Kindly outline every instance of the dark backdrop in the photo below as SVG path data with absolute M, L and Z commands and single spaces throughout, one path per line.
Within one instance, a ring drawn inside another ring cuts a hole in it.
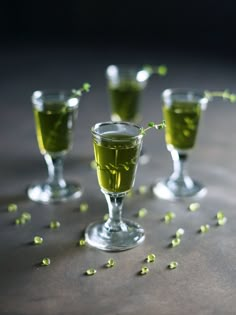
M 148 0 L 138 1 L 131 0 L 109 1 L 105 0 L 95 1 L 46 1 L 2 1 L 0 7 L 0 33 L 2 45 L 10 44 L 17 45 L 28 43 L 35 44 L 43 43 L 66 42 L 76 45 L 95 45 L 99 47 L 134 47 L 138 49 L 150 48 L 155 49 L 181 50 L 195 52 L 211 53 L 234 57 L 236 49 L 236 21 L 235 14 L 236 5 L 234 0 L 219 1 L 211 0 L 190 1 L 185 0 L 173 1 L 152 1 Z

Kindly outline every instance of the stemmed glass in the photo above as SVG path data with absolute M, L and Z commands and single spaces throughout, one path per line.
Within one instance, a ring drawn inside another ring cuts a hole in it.
M 151 74 L 144 68 L 139 67 L 134 65 L 109 65 L 106 69 L 107 87 L 110 101 L 110 105 L 111 121 L 125 121 L 135 123 L 140 123 L 141 119 L 140 110 L 140 105 L 143 91 L 147 84 L 149 78 Z M 140 158 L 140 164 L 146 164 L 149 160 L 149 156 L 142 150 Z
M 102 192 L 105 196 L 108 205 L 109 217 L 107 221 L 91 223 L 86 229 L 85 234 L 85 239 L 91 246 L 108 251 L 123 251 L 134 247 L 143 242 L 145 237 L 143 228 L 135 222 L 122 218 L 123 200 L 125 196 L 131 189 L 134 184 L 135 176 L 142 144 L 143 136 L 140 132 L 140 127 L 134 124 L 126 122 L 105 122 L 96 124 L 91 130 L 92 134 L 95 158 L 97 165 L 97 172 L 98 182 Z
M 208 190 L 200 183 L 191 178 L 188 173 L 186 164 L 189 154 L 194 147 L 197 135 L 201 115 L 202 111 L 206 109 L 208 100 L 202 91 L 201 92 L 189 89 L 178 89 L 167 89 L 162 92 L 163 108 L 163 114 L 166 124 L 165 136 L 167 148 L 170 151 L 173 162 L 173 173 L 166 179 L 154 185 L 153 190 L 154 194 L 160 198 L 170 200 L 188 197 L 194 197 L 199 198 L 204 196 Z
M 63 163 L 66 155 L 72 147 L 72 143 L 75 124 L 77 119 L 79 102 L 80 100 L 79 96 L 73 96 L 71 91 L 35 91 L 32 96 L 32 100 L 35 122 L 37 139 L 40 152 L 43 155 L 47 165 L 48 171 L 48 179 L 42 183 L 33 184 L 29 187 L 27 192 L 30 199 L 37 202 L 47 203 L 54 202 L 64 201 L 81 197 L 82 191 L 80 184 L 71 182 L 66 182 L 63 176 Z

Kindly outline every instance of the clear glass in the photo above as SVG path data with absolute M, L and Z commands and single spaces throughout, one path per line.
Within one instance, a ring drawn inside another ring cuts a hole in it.
M 191 178 L 188 173 L 187 162 L 189 154 L 194 148 L 197 136 L 202 111 L 206 109 L 208 101 L 203 92 L 187 89 L 168 89 L 163 91 L 162 95 L 163 107 L 163 114 L 166 124 L 165 136 L 167 148 L 171 155 L 173 162 L 173 172 L 169 177 L 154 185 L 153 190 L 155 195 L 162 199 L 172 200 L 182 198 L 193 197 L 200 198 L 206 195 L 207 189 L 200 183 Z
M 40 152 L 44 157 L 48 170 L 48 178 L 45 182 L 33 184 L 28 188 L 27 192 L 30 199 L 37 202 L 46 203 L 65 201 L 72 199 L 79 198 L 83 192 L 80 184 L 72 182 L 65 181 L 63 174 L 63 163 L 65 157 L 72 147 L 75 123 L 77 119 L 79 103 L 79 97 L 73 97 L 71 91 L 35 91 L 32 96 L 32 100 L 37 139 Z
M 105 196 L 108 205 L 109 217 L 107 221 L 97 222 L 92 223 L 86 228 L 85 237 L 87 243 L 94 247 L 108 251 L 123 251 L 134 247 L 143 242 L 145 237 L 143 228 L 138 223 L 122 218 L 123 201 L 126 194 L 130 191 L 134 184 L 135 176 L 137 169 L 138 161 L 142 145 L 142 141 L 143 137 L 140 133 L 140 127 L 131 123 L 125 122 L 106 122 L 97 124 L 91 129 L 92 134 L 95 158 L 97 165 L 97 172 L 98 182 L 102 192 Z
M 147 84 L 150 74 L 145 70 L 140 67 L 133 65 L 127 65 L 124 64 L 120 65 L 109 65 L 106 69 L 107 87 L 110 101 L 110 105 L 111 121 L 124 121 L 139 124 L 142 118 L 140 112 L 140 108 L 142 93 Z M 145 164 L 149 161 L 150 157 L 142 150 L 139 161 L 141 164 Z

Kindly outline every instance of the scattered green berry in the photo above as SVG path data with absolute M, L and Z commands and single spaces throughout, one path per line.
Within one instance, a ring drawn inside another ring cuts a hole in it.
M 39 236 L 35 236 L 33 241 L 35 245 L 41 245 L 43 242 L 43 238 Z
M 88 204 L 85 202 L 84 202 L 80 204 L 80 212 L 86 212 L 88 209 Z
M 172 243 L 171 241 L 172 247 L 176 247 L 176 246 L 180 245 L 181 241 L 181 239 L 179 238 L 176 238 L 172 239 Z
M 95 160 L 92 160 L 90 163 L 90 165 L 91 169 L 96 170 L 97 168 L 97 164 Z
M 146 257 L 146 261 L 150 263 L 151 263 L 155 262 L 156 258 L 156 255 L 152 253 L 150 254 Z
M 116 263 L 114 259 L 110 258 L 107 262 L 105 266 L 108 268 L 114 267 Z
M 21 214 L 21 218 L 25 220 L 26 221 L 30 221 L 31 219 L 31 214 L 28 212 L 24 212 Z
M 51 229 L 56 229 L 60 228 L 61 225 L 59 221 L 51 221 L 49 226 L 50 226 Z
M 91 268 L 86 270 L 86 275 L 90 276 L 95 275 L 97 271 L 95 270 L 97 269 Z
M 86 243 L 85 239 L 80 239 L 79 242 L 79 246 L 85 246 L 86 244 Z
M 108 213 L 104 215 L 103 220 L 106 221 L 109 219 L 109 214 Z
M 148 212 L 149 211 L 145 208 L 141 208 L 138 212 L 138 217 L 142 218 L 146 216 Z
M 176 231 L 176 238 L 181 238 L 184 234 L 184 229 L 180 228 Z
M 52 263 L 51 262 L 50 258 L 43 258 L 41 262 L 41 265 L 44 266 L 48 266 Z
M 139 185 L 138 191 L 140 195 L 143 195 L 147 193 L 149 188 L 147 188 L 149 187 L 145 185 L 141 185 L 140 187 Z
M 9 204 L 7 208 L 8 210 L 8 212 L 15 212 L 19 209 L 18 208 L 17 204 L 12 203 L 10 204 Z
M 228 218 L 224 217 L 220 219 L 218 219 L 218 225 L 221 226 L 225 225 L 227 223 L 227 219 Z
M 168 266 L 169 269 L 176 269 L 178 266 L 178 262 L 174 261 L 172 261 Z
M 200 227 L 200 231 L 201 233 L 205 233 L 209 231 L 210 229 L 210 225 L 208 224 L 204 224 L 206 225 L 201 225 Z
M 149 268 L 145 266 L 143 266 L 140 271 L 141 276 L 142 275 L 146 275 L 149 271 Z
M 166 213 L 164 217 L 164 222 L 167 223 L 171 222 L 176 216 L 174 212 L 170 211 Z
M 188 207 L 189 211 L 193 212 L 197 211 L 200 207 L 200 204 L 198 203 L 191 203 Z

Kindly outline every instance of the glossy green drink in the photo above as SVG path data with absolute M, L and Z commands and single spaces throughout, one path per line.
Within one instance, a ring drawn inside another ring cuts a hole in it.
M 138 82 L 134 81 L 124 80 L 118 85 L 109 84 L 108 88 L 110 96 L 111 102 L 111 115 L 113 121 L 127 121 L 134 122 L 138 120 L 139 108 L 140 99 L 142 88 Z
M 197 134 L 199 122 L 201 114 L 201 105 L 197 102 L 178 101 L 174 101 L 170 107 L 164 104 L 163 109 L 163 114 L 166 121 L 166 143 L 172 146 L 177 149 L 184 150 L 190 149 L 194 147 L 195 141 Z
M 43 108 L 43 109 L 34 108 L 34 114 L 36 127 L 36 131 L 39 148 L 41 153 L 44 154 L 47 152 L 52 154 L 66 152 L 70 149 L 72 142 L 72 137 L 74 126 L 75 121 L 77 117 L 77 113 L 78 109 L 77 106 L 73 107 L 69 107 L 63 102 L 45 102 Z
M 100 140 L 94 138 L 93 142 L 94 146 L 95 159 L 97 164 L 97 171 L 98 181 L 101 188 L 106 191 L 115 193 L 126 192 L 132 188 L 134 180 L 138 162 L 141 146 L 140 140 L 138 141 L 128 134 L 124 132 L 108 132 L 102 134 Z

